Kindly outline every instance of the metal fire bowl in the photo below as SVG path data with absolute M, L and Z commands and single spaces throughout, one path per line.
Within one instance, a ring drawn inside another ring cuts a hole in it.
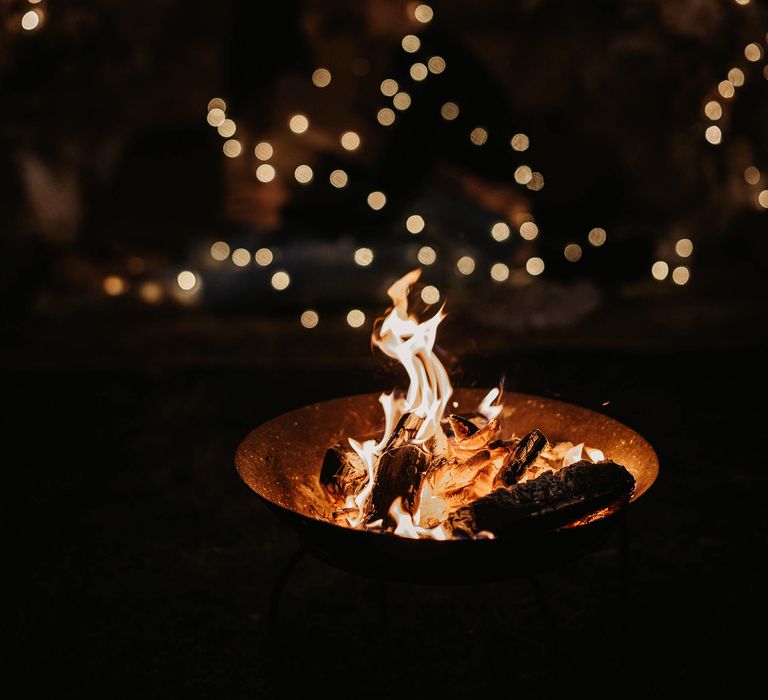
M 363 394 L 313 404 L 276 417 L 252 431 L 240 445 L 235 456 L 237 471 L 248 486 L 298 534 L 304 546 L 316 557 L 340 569 L 375 577 L 426 583 L 467 583 L 500 579 L 541 570 L 577 557 L 599 545 L 611 533 L 618 515 L 606 517 L 581 526 L 538 534 L 485 540 L 414 540 L 388 534 L 349 529 L 331 523 L 331 506 L 318 481 L 324 453 L 328 447 L 343 438 L 370 435 L 383 428 L 383 413 L 376 394 Z M 612 460 L 625 466 L 637 480 L 632 502 L 650 488 L 658 473 L 658 458 L 648 442 L 637 433 L 612 418 L 575 405 L 527 394 L 507 393 L 501 420 L 503 437 L 519 436 L 535 428 L 541 429 L 551 442 L 569 440 L 600 449 Z M 489 389 L 456 389 L 451 400 L 459 402 L 454 412 L 471 414 Z

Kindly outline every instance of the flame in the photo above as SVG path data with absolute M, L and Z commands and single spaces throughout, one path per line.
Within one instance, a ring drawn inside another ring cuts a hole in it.
M 563 458 L 563 462 L 562 466 L 565 467 L 569 466 L 581 460 L 584 446 L 584 443 L 581 443 L 569 449 L 565 454 Z
M 501 402 L 501 398 L 503 390 L 503 385 L 492 389 L 484 398 L 479 405 L 477 411 L 484 416 L 488 423 L 499 416 L 503 410 L 503 405 Z
M 599 462 L 605 460 L 605 454 L 600 450 L 595 448 L 591 448 L 587 447 L 585 450 L 588 456 L 592 462 Z
M 388 513 L 396 523 L 394 534 L 409 538 L 418 539 L 424 537 L 440 540 L 444 540 L 448 539 L 447 534 L 441 524 L 433 528 L 424 528 L 419 526 L 420 518 L 420 510 L 413 517 L 402 508 L 402 499 L 398 496 L 393 502 Z

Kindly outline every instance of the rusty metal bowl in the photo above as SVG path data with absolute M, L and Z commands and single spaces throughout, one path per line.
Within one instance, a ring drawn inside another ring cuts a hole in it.
M 331 506 L 318 480 L 325 449 L 344 437 L 368 435 L 382 429 L 382 411 L 377 394 L 361 394 L 313 404 L 276 417 L 253 430 L 238 447 L 235 460 L 239 475 L 261 500 L 295 530 L 310 553 L 338 568 L 376 577 L 419 582 L 472 582 L 505 578 L 551 567 L 555 563 L 576 557 L 600 544 L 613 529 L 618 515 L 609 516 L 584 525 L 531 536 L 485 540 L 415 540 L 384 533 L 347 529 L 331 522 Z M 539 427 L 552 442 L 571 439 L 602 450 L 607 457 L 626 467 L 634 475 L 637 486 L 630 502 L 637 500 L 654 482 L 658 473 L 658 458 L 646 439 L 614 419 L 582 407 L 542 397 L 511 392 L 505 394 L 505 408 L 500 418 L 504 439 Z M 451 399 L 459 404 L 453 411 L 471 414 L 489 389 L 457 389 Z

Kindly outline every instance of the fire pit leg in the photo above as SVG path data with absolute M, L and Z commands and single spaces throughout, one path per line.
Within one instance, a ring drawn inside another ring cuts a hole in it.
M 560 692 L 558 671 L 559 653 L 558 635 L 552 610 L 544 589 L 540 581 L 535 575 L 528 577 L 529 584 L 533 590 L 542 626 L 544 642 L 551 652 L 543 655 L 550 698 L 561 698 Z

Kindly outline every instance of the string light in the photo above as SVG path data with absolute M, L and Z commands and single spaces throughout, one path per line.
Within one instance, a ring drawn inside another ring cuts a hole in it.
M 441 110 L 441 115 L 444 120 L 449 121 L 455 120 L 459 114 L 459 108 L 457 104 L 453 102 L 447 102 L 442 105 Z
M 192 291 L 198 284 L 198 280 L 195 274 L 187 269 L 177 274 L 177 286 L 183 291 Z
M 728 71 L 728 80 L 736 87 L 740 87 L 744 85 L 745 77 L 743 71 L 740 69 L 735 67 Z
M 425 4 L 419 4 L 414 10 L 414 15 L 417 21 L 422 23 L 426 23 L 430 22 L 433 18 L 434 14 L 432 9 L 429 5 Z
M 294 176 L 297 182 L 301 184 L 309 184 L 312 180 L 314 175 L 311 166 L 304 164 L 300 164 L 302 165 L 297 166 L 294 172 Z
M 263 163 L 256 168 L 256 176 L 259 181 L 263 183 L 267 183 L 272 181 L 275 177 L 276 173 L 275 169 L 271 164 Z
M 364 247 L 356 250 L 354 254 L 354 260 L 357 265 L 362 266 L 366 266 L 370 265 L 373 261 L 374 255 L 373 251 L 369 248 Z
M 596 248 L 598 248 L 605 243 L 606 238 L 608 238 L 608 235 L 605 231 L 605 229 L 598 226 L 597 228 L 593 228 L 587 235 L 587 240 Z
M 309 121 L 305 114 L 295 114 L 289 118 L 289 128 L 293 133 L 300 134 L 306 132 L 309 127 Z
M 207 115 L 207 122 L 210 126 L 215 127 L 220 127 L 225 119 L 225 112 L 221 108 L 215 107 L 209 111 Z
M 210 254 L 213 259 L 217 261 L 224 261 L 229 257 L 230 251 L 230 247 L 225 241 L 216 241 L 211 245 Z
M 405 92 L 398 92 L 393 98 L 393 104 L 396 109 L 403 111 L 409 108 L 411 104 L 411 98 L 409 94 Z
M 417 256 L 418 261 L 422 264 L 427 265 L 433 264 L 436 260 L 437 256 L 436 251 L 432 247 L 428 246 L 424 246 L 419 249 Z
M 29 10 L 22 16 L 21 23 L 22 28 L 27 31 L 33 31 L 39 26 L 41 17 L 38 10 Z
M 105 277 L 102 284 L 105 293 L 110 296 L 118 296 L 126 292 L 127 286 L 122 277 L 115 275 L 110 275 Z
M 226 138 L 230 137 L 234 135 L 236 131 L 236 126 L 235 122 L 231 119 L 224 119 L 219 125 L 217 129 L 219 135 Z
M 539 232 L 538 226 L 534 222 L 530 221 L 527 221 L 520 225 L 519 231 L 520 235 L 523 239 L 530 241 L 533 240 L 538 236 Z
M 348 176 L 345 171 L 340 169 L 336 169 L 331 172 L 329 178 L 331 185 L 336 188 L 339 189 L 346 187 L 348 183 Z
M 517 183 L 522 185 L 526 185 L 531 182 L 533 173 L 530 167 L 526 165 L 520 165 L 514 172 L 514 178 Z
M 681 286 L 686 284 L 690 278 L 690 271 L 688 267 L 682 266 L 678 266 L 673 270 L 672 275 L 672 279 L 674 283 Z
M 705 115 L 711 120 L 715 121 L 719 120 L 722 116 L 722 108 L 719 102 L 713 100 L 706 103 L 704 110 Z
M 290 282 L 290 278 L 288 274 L 284 271 L 277 271 L 272 275 L 271 280 L 271 285 L 275 290 L 279 291 L 283 291 L 289 286 Z
M 484 128 L 480 127 L 476 127 L 471 131 L 470 135 L 470 139 L 471 143 L 478 146 L 483 145 L 486 143 L 488 136 L 488 132 Z
M 241 267 L 246 267 L 250 263 L 251 259 L 251 254 L 247 249 L 243 248 L 238 248 L 232 252 L 232 261 L 236 266 Z
M 499 242 L 505 241 L 509 238 L 510 234 L 510 228 L 506 223 L 502 222 L 496 222 L 491 228 L 491 235 L 493 239 Z
M 380 210 L 385 206 L 386 202 L 386 197 L 384 193 L 380 191 L 374 191 L 369 194 L 367 198 L 367 202 L 370 207 L 374 210 Z
M 410 74 L 413 80 L 417 81 L 421 81 L 425 79 L 428 75 L 428 68 L 424 63 L 418 62 L 412 65 L 410 69 Z
M 418 234 L 424 229 L 425 225 L 425 221 L 422 216 L 417 214 L 409 215 L 406 221 L 406 227 L 409 233 L 414 234 Z
M 534 276 L 538 276 L 544 271 L 545 267 L 544 261 L 539 257 L 532 257 L 527 260 L 526 265 L 526 270 L 530 275 Z
M 718 85 L 718 91 L 723 98 L 728 99 L 732 98 L 735 94 L 735 90 L 733 85 L 730 80 L 722 80 Z
M 565 246 L 564 251 L 564 257 L 570 262 L 576 262 L 580 260 L 582 256 L 582 250 L 581 246 L 575 243 L 570 243 Z
M 708 127 L 705 131 L 705 137 L 708 142 L 714 145 L 720 144 L 722 139 L 722 133 L 719 127 L 714 125 Z
M 509 268 L 506 264 L 499 262 L 492 264 L 490 271 L 490 276 L 493 281 L 498 282 L 502 282 L 506 281 L 509 277 L 510 272 Z
M 354 328 L 358 328 L 362 326 L 365 322 L 365 315 L 361 310 L 357 309 L 352 309 L 347 314 L 346 318 L 348 325 Z
M 343 148 L 349 151 L 354 151 L 360 146 L 361 140 L 359 136 L 356 132 L 352 131 L 348 131 L 343 133 L 340 139 L 341 144 Z
M 274 152 L 272 145 L 268 142 L 261 142 L 256 145 L 254 149 L 254 153 L 257 159 L 264 161 L 268 160 L 272 157 Z
M 762 49 L 759 44 L 755 43 L 751 43 L 746 46 L 744 50 L 744 54 L 747 60 L 751 62 L 755 62 L 759 61 L 762 57 Z
M 231 158 L 238 157 L 242 152 L 242 144 L 236 139 L 230 139 L 225 142 L 222 147 L 223 151 L 226 156 Z
M 415 53 L 420 47 L 421 43 L 419 38 L 414 35 L 410 34 L 405 36 L 404 36 L 401 42 L 402 47 L 406 52 L 411 53 Z
M 754 166 L 749 166 L 744 172 L 744 178 L 747 183 L 751 185 L 755 185 L 759 183 L 761 175 L 760 171 Z
M 305 328 L 309 329 L 314 328 L 318 325 L 319 321 L 319 316 L 317 312 L 313 310 L 306 310 L 301 314 L 300 321 L 301 325 Z
M 459 272 L 463 275 L 471 275 L 475 268 L 475 260 L 470 256 L 462 256 L 457 260 L 456 266 Z
M 218 97 L 214 97 L 208 102 L 207 108 L 209 112 L 217 109 L 221 111 L 226 111 L 227 105 L 224 99 Z
M 544 186 L 544 180 L 543 175 L 539 172 L 534 171 L 532 173 L 530 182 L 527 183 L 527 188 L 533 191 L 540 191 Z
M 383 80 L 380 86 L 380 89 L 383 95 L 389 97 L 393 97 L 397 93 L 399 88 L 398 84 L 394 79 L 387 79 Z
M 666 279 L 669 273 L 669 267 L 667 263 L 663 261 L 657 261 L 653 263 L 651 269 L 651 273 L 654 278 L 659 281 L 662 281 Z
M 675 246 L 675 250 L 678 256 L 683 257 L 688 257 L 692 254 L 693 250 L 693 244 L 691 240 L 686 238 L 678 240 Z
M 440 56 L 432 56 L 428 61 L 427 65 L 430 72 L 434 74 L 438 75 L 444 72 L 446 68 L 446 63 L 444 59 Z
M 254 259 L 257 264 L 262 267 L 266 267 L 273 262 L 274 256 L 272 252 L 269 248 L 264 247 L 257 250 L 254 255 Z
M 312 77 L 312 81 L 315 86 L 321 88 L 327 87 L 331 82 L 332 78 L 331 74 L 329 70 L 325 68 L 318 68 L 313 72 Z
M 378 111 L 377 116 L 377 121 L 383 126 L 389 126 L 393 124 L 396 117 L 395 113 L 392 109 L 388 108 L 383 108 Z
M 509 142 L 514 151 L 522 152 L 526 151 L 529 147 L 529 139 L 527 135 L 523 133 L 516 133 Z

